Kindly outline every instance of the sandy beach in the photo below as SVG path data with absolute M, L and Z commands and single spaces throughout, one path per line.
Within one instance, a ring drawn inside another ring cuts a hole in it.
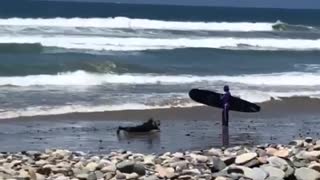
M 173 152 L 184 150 L 199 150 L 214 147 L 221 147 L 221 110 L 202 106 L 200 107 L 163 109 L 155 110 L 137 110 L 94 113 L 80 113 L 61 115 L 26 117 L 14 119 L 5 119 L 0 121 L 0 140 L 2 144 L 0 151 L 5 151 L 16 152 L 26 150 L 43 150 L 49 148 L 62 148 L 76 151 L 78 150 L 86 152 L 105 153 L 115 150 L 122 149 L 129 150 L 134 152 L 153 153 Z M 320 114 L 317 108 L 320 102 L 319 100 L 306 98 L 292 98 L 281 101 L 277 101 L 260 104 L 262 108 L 261 113 L 243 113 L 231 112 L 231 116 L 229 128 L 230 146 L 246 144 L 281 143 L 285 144 L 292 139 L 309 136 L 316 138 L 319 137 L 319 126 L 317 122 Z M 118 137 L 116 130 L 118 126 L 127 126 L 140 124 L 150 117 L 152 117 L 161 121 L 161 131 L 156 133 L 140 134 L 129 134 L 121 133 Z

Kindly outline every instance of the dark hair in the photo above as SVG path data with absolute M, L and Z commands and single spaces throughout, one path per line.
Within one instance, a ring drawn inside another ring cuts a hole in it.
M 227 85 L 226 84 L 223 88 L 225 92 L 228 92 L 229 90 L 229 86 Z

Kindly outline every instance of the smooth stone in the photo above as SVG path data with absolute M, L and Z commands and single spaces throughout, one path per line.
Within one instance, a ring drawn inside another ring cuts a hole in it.
M 223 154 L 223 152 L 219 149 L 212 148 L 210 149 L 206 152 L 206 155 L 210 156 L 214 156 L 221 157 Z
M 296 155 L 297 158 L 299 159 L 312 160 L 316 160 L 320 158 L 320 151 L 302 151 L 297 154 Z
M 130 174 L 126 174 L 125 173 L 126 179 L 130 180 L 128 179 L 136 179 L 140 176 L 136 173 L 132 173 Z
M 105 180 L 109 180 L 112 179 L 115 175 L 115 173 L 109 172 L 105 174 L 104 173 L 105 179 Z
M 179 168 L 183 169 L 187 168 L 188 162 L 186 161 L 179 161 L 171 163 L 170 162 L 169 166 L 175 168 L 179 167 Z
M 309 165 L 308 168 L 316 170 L 316 171 L 320 172 L 320 164 L 318 163 L 313 163 Z
M 85 174 L 84 173 L 80 174 L 77 174 L 75 177 L 81 180 L 87 180 L 89 176 L 89 174 Z
M 94 162 L 92 162 L 88 163 L 85 167 L 85 169 L 86 169 L 91 172 L 95 171 L 97 169 L 98 165 L 98 164 Z
M 257 153 L 244 153 L 246 154 L 242 154 L 236 157 L 235 162 L 237 164 L 243 164 L 248 162 L 253 159 L 257 157 Z
M 320 151 L 320 145 L 318 144 L 316 145 L 314 145 L 313 148 L 314 151 Z
M 280 149 L 282 150 L 278 150 L 273 153 L 273 155 L 279 157 L 284 158 L 288 158 L 289 154 L 289 150 L 287 149 Z
M 320 173 L 317 171 L 313 169 L 303 167 L 301 168 L 296 169 L 295 174 L 295 178 L 296 176 L 297 180 L 318 180 L 320 177 Z
M 36 172 L 43 175 L 48 176 L 50 175 L 52 171 L 51 168 L 45 167 L 40 167 Z
M 191 154 L 190 157 L 191 157 L 197 161 L 199 163 L 206 163 L 208 161 L 208 157 L 206 156 L 194 154 Z
M 250 167 L 250 168 L 257 167 L 262 163 L 257 159 L 253 159 L 248 162 L 243 164 L 243 166 Z
M 294 140 L 290 142 L 289 141 L 289 145 L 300 147 L 303 147 L 304 145 L 304 141 L 302 140 Z
M 47 161 L 42 159 L 40 160 L 35 162 L 35 165 L 40 166 L 45 166 L 43 165 L 50 163 Z
M 212 165 L 210 165 L 210 169 L 212 173 L 221 171 L 222 170 L 227 167 L 226 166 L 226 165 L 224 161 L 220 160 L 220 158 L 219 158 L 216 157 L 212 158 Z
M 190 169 L 188 170 L 183 170 L 182 173 L 184 175 L 199 175 L 202 173 L 197 169 Z
M 159 178 L 157 176 L 153 175 L 145 177 L 144 176 L 143 180 L 159 180 Z
M 306 143 L 312 143 L 313 142 L 313 138 L 311 137 L 306 137 L 305 140 Z
M 151 155 L 148 155 L 144 157 L 144 164 L 149 165 L 153 165 L 154 163 L 155 156 Z
M 267 160 L 271 166 L 278 168 L 282 170 L 288 169 L 286 168 L 289 166 L 286 160 L 283 159 L 275 156 L 271 156 L 273 157 L 269 157 Z
M 45 180 L 47 178 L 45 176 L 40 174 L 36 173 L 36 179 L 31 179 L 34 180 Z
M 145 168 L 142 164 L 131 162 L 133 161 L 124 161 L 120 163 L 119 163 L 116 165 L 118 170 L 123 173 L 127 173 L 130 174 L 134 172 L 140 175 L 144 175 L 145 173 Z
M 71 152 L 67 150 L 57 150 L 53 152 L 52 153 L 52 154 L 55 158 L 60 159 L 66 158 L 70 156 L 71 154 Z
M 281 169 L 268 165 L 262 165 L 264 166 L 259 167 L 263 170 L 268 173 L 270 178 L 272 177 L 275 178 L 283 179 L 285 176 L 284 170 L 283 172 Z
M 118 173 L 115 178 L 118 180 L 125 180 L 126 178 L 125 174 L 119 173 Z
M 172 156 L 179 159 L 180 158 L 184 158 L 184 154 L 180 152 L 175 152 L 177 153 L 172 154 Z
M 169 179 L 174 177 L 175 176 L 174 169 L 172 168 L 165 168 L 160 165 L 156 165 L 155 167 L 155 171 L 159 174 L 159 177 L 164 178 L 169 178 Z
M 225 166 L 228 166 L 234 163 L 236 158 L 237 157 L 224 157 L 220 159 L 227 165 Z
M 274 155 L 275 152 L 278 151 L 278 150 L 272 147 L 267 147 L 269 148 L 266 148 L 265 152 L 266 150 L 266 154 L 270 155 Z
M 112 172 L 116 172 L 116 168 L 117 169 L 115 165 L 113 164 L 106 166 L 101 169 L 102 172 L 105 173 Z
M 316 140 L 316 144 L 315 142 L 316 145 L 320 145 L 320 140 Z
M 97 176 L 96 176 L 95 172 L 90 172 L 88 176 L 87 180 L 97 180 Z
M 253 168 L 253 169 L 243 166 L 235 166 L 238 168 L 242 170 L 243 171 L 243 175 L 248 178 L 256 180 L 264 180 L 267 176 L 268 174 L 266 172 L 259 168 Z
M 96 178 L 99 179 L 103 179 L 104 178 L 104 174 L 100 171 L 95 171 Z

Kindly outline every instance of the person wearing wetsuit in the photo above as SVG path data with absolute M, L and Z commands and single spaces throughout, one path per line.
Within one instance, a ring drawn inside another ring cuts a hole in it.
M 231 94 L 229 88 L 229 86 L 225 85 L 223 89 L 225 93 L 221 98 L 222 102 L 223 109 L 222 114 L 222 125 L 224 126 L 228 126 L 229 118 L 229 114 L 230 104 Z

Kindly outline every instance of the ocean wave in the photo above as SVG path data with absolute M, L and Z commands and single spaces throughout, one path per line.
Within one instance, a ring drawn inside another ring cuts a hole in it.
M 47 85 L 60 86 L 91 86 L 107 84 L 163 84 L 165 85 L 170 84 L 174 85 L 178 84 L 207 83 L 207 84 L 220 82 L 235 83 L 247 85 L 262 86 L 320 86 L 320 73 L 289 72 L 285 73 L 255 74 L 232 76 L 207 76 L 185 75 L 172 75 L 150 74 L 135 74 L 131 73 L 119 74 L 106 74 L 90 73 L 85 71 L 79 70 L 80 71 L 59 73 L 55 75 L 32 75 L 24 76 L 4 77 L 0 77 L 0 86 L 5 86 L 9 85 L 16 86 L 43 86 Z
M 40 53 L 42 52 L 44 47 L 39 43 L 5 43 L 1 43 L 0 46 L 0 53 Z
M 50 19 L 36 18 L 18 18 L 0 19 L 0 25 L 5 26 L 35 26 L 58 27 L 91 27 L 95 28 L 124 29 L 148 29 L 171 30 L 182 30 L 193 31 L 195 30 L 212 31 L 272 31 L 274 23 L 256 22 L 258 23 L 246 22 L 199 22 L 177 21 L 168 21 L 145 19 L 135 19 L 124 17 L 116 17 L 114 18 L 54 18 Z
M 225 38 L 221 37 L 213 38 L 174 38 L 168 39 L 146 38 L 123 38 L 101 37 L 71 36 L 2 36 L 0 39 L 0 43 L 17 43 L 21 44 L 28 43 L 41 43 L 42 46 L 69 49 L 78 49 L 100 51 L 134 51 L 153 50 L 166 49 L 189 48 L 207 48 L 224 49 L 247 50 L 247 49 L 254 50 L 294 50 L 298 51 L 315 50 L 320 50 L 320 39 L 313 40 L 301 39 L 283 39 L 261 38 L 233 38 L 229 37 Z

